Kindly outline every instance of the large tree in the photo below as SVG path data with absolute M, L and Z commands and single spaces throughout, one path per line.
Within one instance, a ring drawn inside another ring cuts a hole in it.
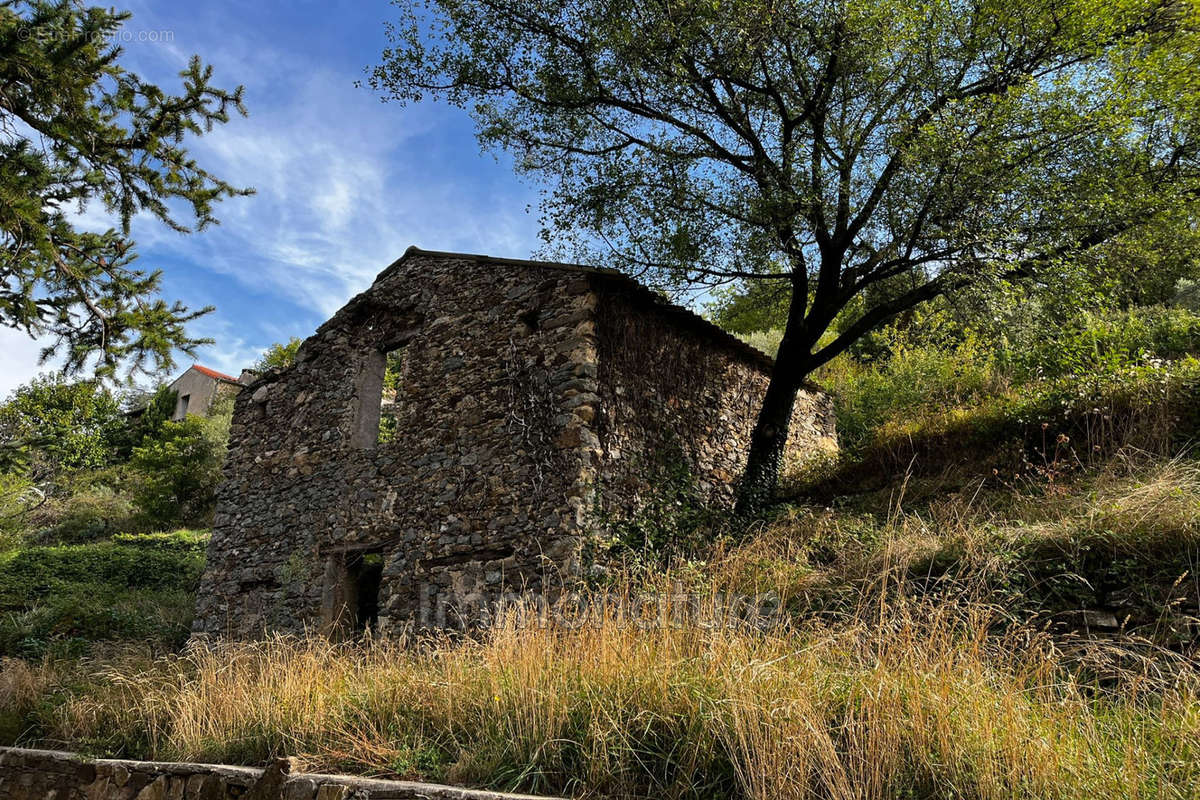
M 95 381 L 70 382 L 57 375 L 42 375 L 16 389 L 0 407 L 0 466 L 7 470 L 24 461 L 37 482 L 54 477 L 64 470 L 100 468 L 113 460 L 126 434 L 126 421 L 117 401 L 107 389 Z
M 388 27 L 392 44 L 372 74 L 372 86 L 404 103 L 431 93 L 472 111 L 483 145 L 513 151 L 520 169 L 545 181 L 544 206 L 547 239 L 625 268 L 682 283 L 769 282 L 789 298 L 786 327 L 752 440 L 739 500 L 751 508 L 767 497 L 775 484 L 795 395 L 809 373 L 905 309 L 982 279 L 1052 278 L 1056 263 L 1195 200 L 1200 83 L 1197 9 L 1183 0 L 687 0 L 434 0 L 425 15 L 400 2 L 401 19 Z M 837 334 L 825 335 L 840 314 Z
M 137 368 L 148 358 L 156 368 L 170 368 L 174 348 L 189 352 L 204 341 L 188 336 L 184 325 L 204 312 L 159 298 L 159 272 L 133 269 L 135 254 L 129 235 L 131 219 L 140 212 L 184 233 L 215 223 L 214 204 L 225 198 L 250 192 L 226 183 L 195 163 L 184 142 L 228 120 L 231 109 L 244 114 L 241 88 L 229 92 L 211 85 L 211 69 L 194 57 L 182 74 L 182 92 L 171 95 L 120 66 L 121 49 L 113 44 L 129 15 L 71 0 L 7 0 L 0 7 L 0 323 L 49 342 L 43 356 L 60 355 L 68 372 L 94 364 L 102 374 L 111 373 L 124 361 Z M 87 209 L 115 215 L 118 227 L 97 233 L 81 225 L 79 215 Z

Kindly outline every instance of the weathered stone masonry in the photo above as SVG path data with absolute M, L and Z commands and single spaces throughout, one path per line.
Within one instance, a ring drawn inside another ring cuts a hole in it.
M 266 769 L 207 764 L 100 759 L 87 759 L 71 753 L 15 748 L 0 748 L 0 797 L 4 800 L 540 800 L 534 797 L 404 781 L 379 780 L 341 775 L 291 774 L 289 761 L 279 760 Z
M 630 513 L 650 489 L 646 466 L 665 455 L 682 459 L 714 503 L 729 503 L 767 377 L 769 359 L 685 309 L 671 305 L 619 273 L 572 266 L 410 250 L 302 344 L 294 367 L 264 375 L 237 397 L 226 470 L 198 604 L 196 632 L 251 637 L 268 630 L 348 630 L 369 613 L 385 633 L 409 623 L 442 624 L 429 614 L 498 593 L 546 590 L 576 569 L 579 548 L 603 515 Z M 814 390 L 800 396 L 788 448 L 795 454 L 835 445 L 829 399 Z M 402 349 L 403 365 L 395 400 L 396 431 L 393 440 L 377 444 L 385 353 Z

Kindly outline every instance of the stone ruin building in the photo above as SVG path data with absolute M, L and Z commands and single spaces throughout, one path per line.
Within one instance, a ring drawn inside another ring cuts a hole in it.
M 381 632 L 446 624 L 446 616 L 499 593 L 544 592 L 581 568 L 581 554 L 606 521 L 632 513 L 658 489 L 662 467 L 681 464 L 709 503 L 730 505 L 772 360 L 687 309 L 672 305 L 620 272 L 576 266 L 410 249 L 304 342 L 292 367 L 266 373 L 239 393 L 194 627 L 196 633 L 250 638 L 268 631 L 320 631 L 340 637 L 371 626 Z M 829 397 L 814 389 L 799 396 L 788 445 L 790 455 L 837 446 Z

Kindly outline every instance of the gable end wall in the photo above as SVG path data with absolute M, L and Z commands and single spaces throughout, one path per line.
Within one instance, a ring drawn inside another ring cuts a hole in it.
M 485 593 L 538 587 L 544 574 L 570 569 L 590 483 L 583 475 L 596 444 L 584 421 L 592 415 L 596 372 L 592 296 L 585 278 L 573 273 L 491 266 L 469 259 L 416 254 L 393 265 L 303 344 L 294 367 L 265 376 L 237 397 L 229 451 L 194 627 L 200 633 L 252 637 L 267 631 L 330 630 L 345 599 L 328 588 L 355 552 L 379 550 L 384 558 L 380 627 L 386 632 L 413 622 L 438 625 Z M 406 342 L 405 368 L 397 401 L 399 423 L 395 441 L 367 449 L 354 446 L 366 370 L 382 350 Z

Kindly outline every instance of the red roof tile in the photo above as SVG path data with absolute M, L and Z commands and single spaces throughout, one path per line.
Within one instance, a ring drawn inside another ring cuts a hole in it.
M 209 377 L 220 380 L 223 380 L 236 383 L 237 379 L 228 375 L 197 364 L 193 364 L 192 368 Z

